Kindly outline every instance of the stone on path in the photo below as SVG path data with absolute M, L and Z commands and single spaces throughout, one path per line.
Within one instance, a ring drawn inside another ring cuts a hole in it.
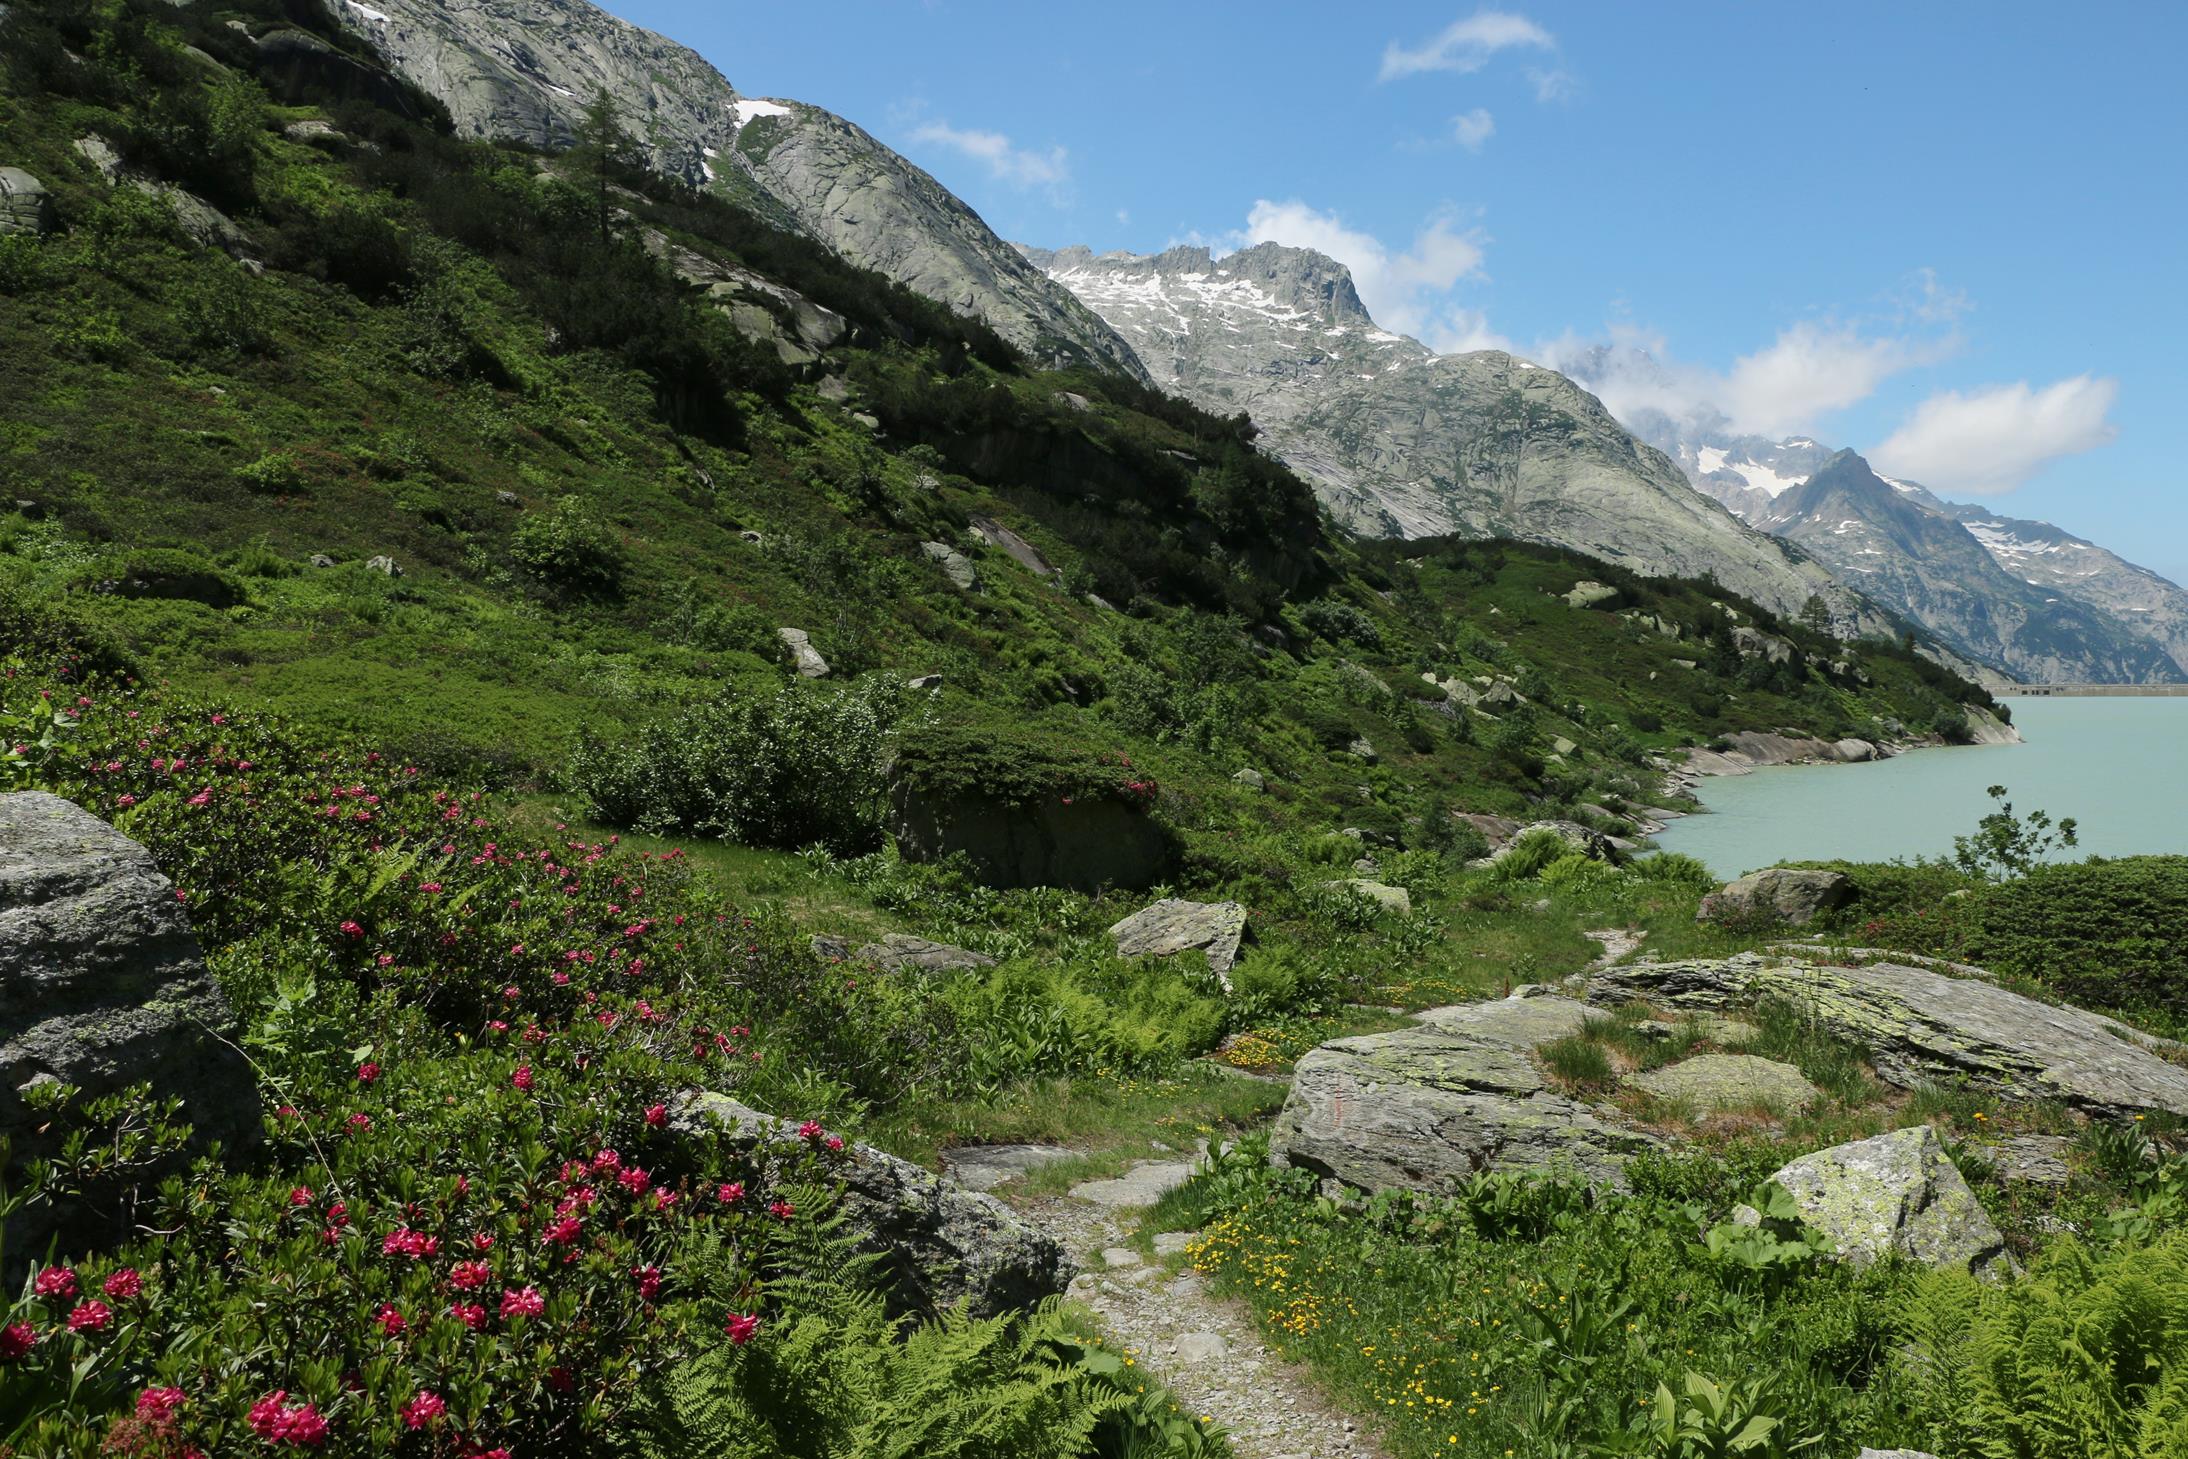
M 1890 1253 L 1932 1267 L 1960 1267 L 1981 1276 L 2001 1275 L 2013 1268 L 2003 1238 L 1946 1154 L 1932 1126 L 1921 1125 L 1811 1153 L 1782 1167 L 1772 1178 L 1790 1193 L 1806 1221 L 1832 1238 L 1842 1258 L 1863 1266 Z
M 1742 876 L 1704 898 L 1696 914 L 1699 922 L 1741 922 L 1761 920 L 1792 926 L 1808 925 L 1824 912 L 1844 904 L 1853 895 L 1854 885 L 1847 875 L 1836 871 L 1772 868 Z
M 1062 1147 L 1028 1144 L 1002 1144 L 998 1145 L 956 1147 L 942 1152 L 943 1171 L 949 1178 L 971 1190 L 986 1192 L 1051 1163 L 1077 1158 L 1077 1152 Z
M 1191 1245 L 1197 1233 L 1181 1231 L 1156 1233 L 1152 1239 L 1153 1250 L 1160 1256 L 1181 1254 Z
M 1179 1335 L 1172 1349 L 1178 1361 L 1188 1364 L 1198 1364 L 1223 1360 L 1230 1356 L 1230 1344 L 1222 1334 L 1211 1332 L 1192 1332 Z
M 1142 1266 L 1142 1260 L 1137 1252 L 1125 1247 L 1110 1247 L 1102 1250 L 1101 1255 L 1106 1267 L 1113 1268 L 1125 1268 Z
M 1787 1115 L 1800 1112 L 1820 1097 L 1820 1091 L 1793 1065 L 1742 1054 L 1704 1054 L 1629 1077 L 1627 1083 L 1659 1098 L 1688 1101 L 1703 1111 L 1737 1110 L 1761 1106 Z
M 1639 1000 L 1670 1008 L 1715 1011 L 1744 1009 L 1770 999 L 1795 1005 L 1830 1032 L 1864 1048 L 1879 1077 L 1898 1088 L 1914 1090 L 1928 1084 L 1963 1087 L 2014 1104 L 2054 1100 L 2093 1118 L 2116 1120 L 2155 1110 L 2188 1116 L 2188 1069 L 2170 1061 L 2188 1050 L 2087 1010 L 2038 1002 L 1983 981 L 1886 963 L 1851 969 L 1745 954 L 1730 959 L 1630 963 L 1594 974 L 1587 996 L 1594 1003 L 1613 1006 Z
M 1191 1161 L 1138 1161 L 1120 1177 L 1084 1182 L 1071 1188 L 1070 1195 L 1075 1199 L 1111 1209 L 1151 1206 L 1169 1191 L 1185 1184 L 1197 1168 Z

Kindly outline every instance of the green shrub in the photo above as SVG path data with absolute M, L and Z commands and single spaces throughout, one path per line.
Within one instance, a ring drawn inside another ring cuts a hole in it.
M 612 534 L 582 498 L 565 494 L 550 511 L 530 513 L 516 526 L 509 553 L 520 570 L 551 591 L 572 596 L 611 596 L 620 590 L 624 567 L 623 553 Z
M 885 765 L 904 705 L 904 691 L 894 679 L 876 675 L 848 687 L 797 680 L 767 692 L 734 689 L 655 721 L 634 736 L 613 739 L 584 735 L 570 761 L 569 776 L 600 818 L 611 824 L 651 831 L 686 830 L 721 836 L 749 845 L 795 849 L 817 842 L 840 854 L 859 854 L 878 845 Z
M 1971 897 L 1973 924 L 1963 948 L 1968 959 L 1994 970 L 2042 981 L 2068 1000 L 2100 1005 L 2188 1012 L 2188 856 L 2152 856 L 2039 867 L 2019 879 L 1990 887 Z
M 1553 865 L 1571 854 L 1570 844 L 1557 832 L 1546 828 L 1525 832 L 1503 850 L 1490 870 L 1496 879 L 1509 882 L 1534 879 Z

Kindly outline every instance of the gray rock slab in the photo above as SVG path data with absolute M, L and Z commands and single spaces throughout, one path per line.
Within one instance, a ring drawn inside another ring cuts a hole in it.
M 1785 1114 L 1799 1113 L 1820 1097 L 1820 1091 L 1793 1065 L 1747 1055 L 1733 1054 L 1704 1054 L 1632 1076 L 1627 1083 L 1659 1098 L 1687 1101 L 1704 1111 L 1763 1107 Z
M 1853 881 L 1843 873 L 1826 870 L 1771 868 L 1738 878 L 1703 899 L 1697 913 L 1697 921 L 1735 922 L 1759 920 L 1791 926 L 1808 925 L 1823 913 L 1844 904 L 1853 896 Z
M 1121 957 L 1167 957 L 1192 948 L 1205 952 L 1210 968 L 1221 978 L 1235 965 L 1248 922 L 1245 906 L 1235 901 L 1204 903 L 1175 898 L 1160 900 L 1112 925 L 1108 930 Z
M 1152 1205 L 1169 1191 L 1183 1185 L 1196 1169 L 1193 1163 L 1184 1161 L 1137 1161 L 1122 1177 L 1085 1182 L 1071 1188 L 1070 1195 L 1074 1198 L 1111 1209 L 1133 1208 Z
M 1062 1147 L 1027 1144 L 955 1147 L 942 1152 L 943 1171 L 949 1178 L 971 1190 L 986 1192 L 1047 1165 L 1076 1158 L 1077 1152 Z
M 1610 1006 L 1641 998 L 1658 1005 L 1714 1011 L 1745 1009 L 1766 998 L 1789 1002 L 1806 1011 L 1832 1032 L 1865 1048 L 1880 1078 L 1899 1088 L 1959 1084 L 1998 1099 L 2025 1104 L 2053 1099 L 2094 1118 L 2117 1119 L 2157 1110 L 2188 1116 L 2188 1071 L 2163 1055 L 2180 1055 L 2183 1046 L 2138 1032 L 2112 1019 L 2072 1007 L 2044 1004 L 1979 980 L 1891 964 L 1836 968 L 1748 954 L 1728 959 L 1627 964 L 1602 971 L 1589 982 L 1589 1001 Z

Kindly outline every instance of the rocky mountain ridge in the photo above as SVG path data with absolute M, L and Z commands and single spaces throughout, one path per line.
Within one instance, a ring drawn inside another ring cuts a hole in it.
M 876 271 L 984 322 L 1042 364 L 1091 363 L 1146 378 L 1128 344 L 1077 300 L 1043 276 L 932 177 L 851 122 L 803 102 L 746 97 L 697 52 L 577 0 L 330 0 L 338 20 L 372 46 L 394 70 L 447 105 L 459 134 L 513 140 L 552 150 L 576 141 L 588 102 L 605 91 L 649 166 L 752 207 L 764 217 L 826 243 L 848 261 Z
M 1206 409 L 1249 414 L 1277 454 L 1309 480 L 1337 519 L 1363 534 L 1381 536 L 1500 535 L 1570 547 L 1649 574 L 1714 575 L 1729 588 L 1789 615 L 1820 595 L 1842 628 L 1886 629 L 1887 618 L 1818 566 L 1695 494 L 1673 462 L 1632 438 L 1586 390 L 1553 369 L 1495 350 L 1440 357 L 1418 341 L 1377 326 L 1343 265 L 1314 251 L 1266 243 L 1217 259 L 1205 248 L 1175 248 L 1158 255 L 1027 249 L 1026 255 L 1081 298 L 1127 339 L 1156 379 Z

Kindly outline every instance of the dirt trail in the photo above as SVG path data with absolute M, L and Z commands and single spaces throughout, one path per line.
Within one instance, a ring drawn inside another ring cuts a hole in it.
M 1185 1179 L 1192 1166 L 1183 1162 L 1143 1162 L 1119 1180 L 1082 1183 L 1068 1196 L 1021 1203 L 1019 1214 L 1062 1240 L 1082 1271 L 1069 1294 L 1096 1312 L 1107 1335 L 1137 1365 L 1164 1382 L 1195 1415 L 1209 1417 L 1226 1429 L 1237 1459 L 1381 1459 L 1384 1452 L 1363 1426 L 1328 1399 L 1307 1369 L 1284 1361 L 1262 1341 L 1252 1314 L 1243 1304 L 1210 1294 L 1201 1275 L 1189 1268 L 1173 1274 L 1124 1247 L 1135 1211 Z M 1158 1251 L 1183 1249 L 1184 1234 L 1158 1236 Z

